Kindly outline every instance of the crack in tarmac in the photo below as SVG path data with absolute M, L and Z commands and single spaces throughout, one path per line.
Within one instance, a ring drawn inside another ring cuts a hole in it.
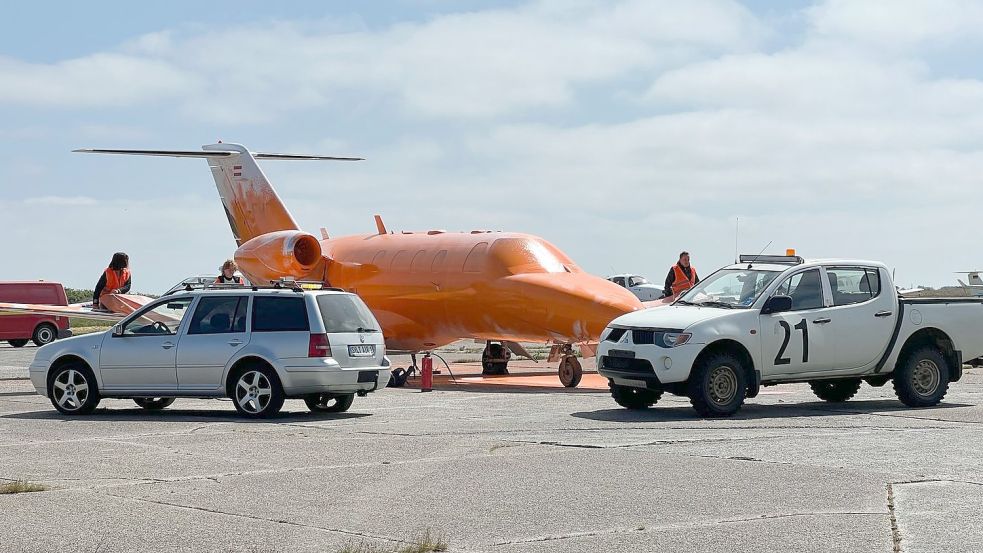
M 647 525 L 637 526 L 630 528 L 622 527 L 582 532 L 574 532 L 563 534 L 489 543 L 488 547 L 496 547 L 557 541 L 587 537 L 597 537 L 615 535 L 646 534 L 671 530 L 703 528 L 707 528 L 717 525 L 739 524 L 788 518 L 822 516 L 883 516 L 889 514 L 884 512 L 850 511 L 819 511 L 815 512 L 784 513 L 768 515 L 761 515 L 753 517 L 727 518 L 717 520 L 699 521 L 651 526 Z
M 103 492 L 92 492 L 102 495 L 119 499 L 153 504 L 180 509 L 184 509 L 258 521 L 261 521 L 339 534 L 347 536 L 373 539 L 398 544 L 406 544 L 406 541 L 386 536 L 376 535 L 370 533 L 326 527 L 283 519 L 270 518 L 240 513 L 231 512 L 208 508 L 137 497 L 131 497 Z

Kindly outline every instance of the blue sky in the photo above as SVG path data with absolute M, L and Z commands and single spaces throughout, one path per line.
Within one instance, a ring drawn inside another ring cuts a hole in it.
M 220 139 L 257 150 L 366 156 L 359 164 L 267 162 L 263 167 L 304 229 L 326 226 L 334 235 L 372 231 L 375 212 L 395 229 L 503 229 L 541 234 L 594 273 L 636 271 L 659 280 L 681 248 L 694 252 L 694 264 L 705 273 L 733 259 L 735 237 L 742 251 L 797 249 L 807 257 L 869 257 L 896 268 L 901 285 L 953 283 L 953 271 L 982 268 L 976 224 L 983 166 L 983 85 L 977 60 L 983 38 L 983 5 L 968 0 L 783 2 L 711 0 L 684 2 L 621 1 L 453 2 L 405 0 L 385 3 L 261 2 L 168 3 L 30 4 L 8 6 L 0 29 L 0 209 L 7 246 L 0 278 L 42 278 L 90 288 L 114 250 L 130 252 L 138 290 L 157 292 L 186 275 L 213 271 L 235 248 L 204 161 L 90 156 L 69 153 L 78 147 L 193 148 Z

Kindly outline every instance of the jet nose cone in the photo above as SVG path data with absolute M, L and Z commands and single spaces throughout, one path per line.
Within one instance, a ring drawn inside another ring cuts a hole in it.
M 601 333 L 610 321 L 622 315 L 642 308 L 641 302 L 629 291 L 613 283 L 592 275 L 581 273 L 535 273 L 515 275 L 507 278 L 522 282 L 522 294 L 525 301 L 524 310 L 529 316 L 542 321 L 555 340 L 570 342 L 583 342 L 598 341 Z

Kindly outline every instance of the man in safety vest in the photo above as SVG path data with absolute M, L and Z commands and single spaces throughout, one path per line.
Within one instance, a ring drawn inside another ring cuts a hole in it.
M 666 297 L 670 296 L 675 297 L 697 284 L 699 279 L 695 269 L 690 265 L 690 254 L 684 250 L 679 256 L 679 261 L 670 269 L 665 281 L 665 287 L 663 292 Z
M 113 294 L 125 294 L 129 292 L 131 287 L 131 276 L 128 255 L 123 252 L 116 252 L 113 256 L 109 265 L 100 278 L 95 288 L 93 296 L 93 308 L 107 308 L 102 302 L 104 297 Z

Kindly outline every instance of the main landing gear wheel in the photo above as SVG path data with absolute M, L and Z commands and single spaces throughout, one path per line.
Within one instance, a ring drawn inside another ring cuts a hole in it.
M 581 382 L 583 374 L 582 366 L 577 358 L 571 355 L 563 358 L 560 363 L 558 374 L 561 382 L 565 387 L 575 387 Z
M 408 373 L 402 368 L 397 368 L 393 370 L 392 369 L 388 387 L 401 387 L 405 386 L 408 377 Z
M 15 348 L 19 348 L 25 346 L 28 342 L 30 340 L 24 339 L 16 339 L 12 340 L 8 340 L 8 342 L 11 346 Z
M 509 373 L 507 366 L 511 356 L 511 353 L 505 344 L 494 342 L 487 342 L 482 354 L 482 376 L 495 375 L 508 375 Z
M 162 410 L 174 403 L 175 398 L 155 398 L 146 397 L 142 398 L 133 398 L 133 401 L 139 406 L 144 409 L 152 411 Z

